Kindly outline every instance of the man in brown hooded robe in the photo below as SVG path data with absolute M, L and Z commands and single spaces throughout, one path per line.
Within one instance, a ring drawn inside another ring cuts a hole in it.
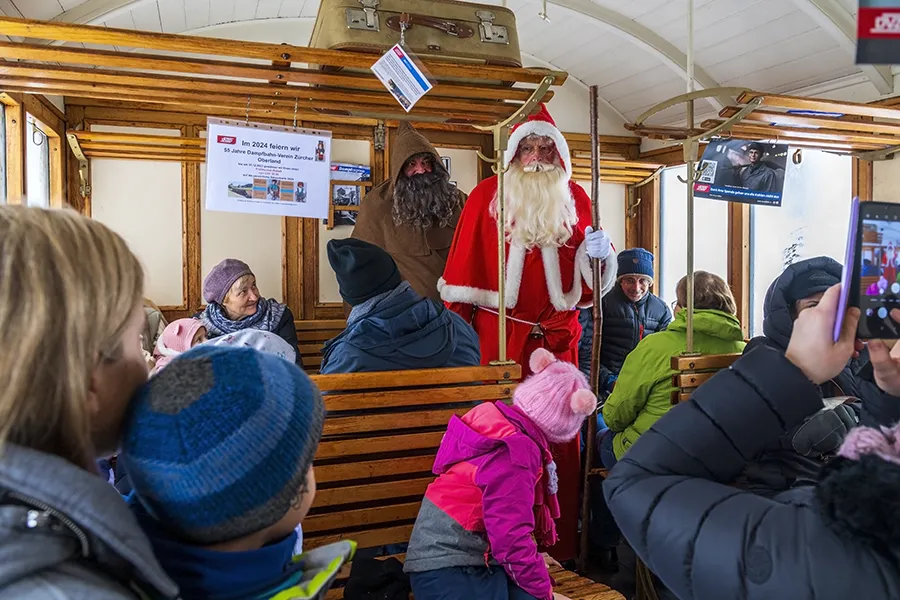
M 446 261 L 466 195 L 449 182 L 449 176 L 433 146 L 407 122 L 402 122 L 395 137 L 391 141 L 389 172 L 391 177 L 370 191 L 362 201 L 352 237 L 366 241 L 380 247 L 390 254 L 396 263 L 402 276 L 419 295 L 441 302 L 436 283 L 443 274 Z

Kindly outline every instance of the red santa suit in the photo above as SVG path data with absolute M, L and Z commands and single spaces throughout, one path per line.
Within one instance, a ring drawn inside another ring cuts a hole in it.
M 529 357 L 538 348 L 545 348 L 561 360 L 578 365 L 578 343 L 582 332 L 576 308 L 592 306 L 592 270 L 585 244 L 585 230 L 591 223 L 591 203 L 587 193 L 572 180 L 571 159 L 567 142 L 544 108 L 540 113 L 515 128 L 511 134 L 506 159 L 509 164 L 515 156 L 520 142 L 529 135 L 545 136 L 553 139 L 569 180 L 569 188 L 576 209 L 577 221 L 570 239 L 563 245 L 528 249 L 506 242 L 506 275 L 505 304 L 507 308 L 507 338 L 508 358 L 523 366 L 523 376 L 529 375 Z M 442 279 L 437 282 L 441 297 L 449 307 L 473 325 L 480 338 L 482 364 L 499 359 L 498 302 L 497 221 L 490 208 L 497 191 L 497 179 L 495 175 L 481 182 L 470 195 L 462 212 Z M 557 560 L 568 560 L 575 557 L 577 549 L 577 523 L 580 510 L 579 493 L 580 446 L 577 439 L 569 443 L 555 446 L 553 451 L 558 467 L 561 516 L 557 523 L 559 541 L 550 551 Z M 615 285 L 616 259 L 612 250 L 602 266 L 602 295 Z

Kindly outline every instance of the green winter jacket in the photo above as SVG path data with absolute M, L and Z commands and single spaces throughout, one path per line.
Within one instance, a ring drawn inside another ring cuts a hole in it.
M 672 383 L 672 377 L 675 372 L 671 367 L 671 358 L 683 352 L 686 346 L 686 310 L 680 310 L 667 329 L 644 338 L 626 358 L 614 389 L 602 409 L 604 421 L 615 434 L 613 447 L 616 458 L 620 460 L 630 446 L 661 417 L 672 407 L 671 402 L 672 393 L 675 389 Z M 735 316 L 716 310 L 696 310 L 694 316 L 694 350 L 702 354 L 742 353 L 745 344 L 740 324 Z

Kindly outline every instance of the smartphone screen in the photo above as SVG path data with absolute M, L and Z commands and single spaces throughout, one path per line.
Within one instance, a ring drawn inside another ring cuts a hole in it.
M 833 342 L 838 342 L 848 306 L 848 301 L 850 296 L 854 271 L 857 241 L 857 232 L 859 225 L 859 197 L 854 197 L 851 202 L 850 223 L 846 245 L 842 273 L 840 298 L 833 333 Z
M 900 307 L 900 205 L 880 202 L 865 202 L 859 204 L 859 209 L 854 266 L 855 272 L 852 276 L 851 294 L 862 313 L 858 330 L 859 337 L 863 339 L 883 338 L 892 339 L 900 338 L 900 325 L 890 317 L 890 310 Z

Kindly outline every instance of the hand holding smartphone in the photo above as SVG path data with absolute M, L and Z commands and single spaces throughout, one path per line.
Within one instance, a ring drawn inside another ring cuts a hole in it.
M 877 202 L 861 202 L 855 197 L 851 210 L 850 232 L 842 280 L 842 290 L 834 332 L 836 341 L 848 305 L 860 307 L 861 313 L 857 335 L 861 339 L 900 339 L 900 325 L 890 315 L 892 309 L 900 309 L 900 204 Z

